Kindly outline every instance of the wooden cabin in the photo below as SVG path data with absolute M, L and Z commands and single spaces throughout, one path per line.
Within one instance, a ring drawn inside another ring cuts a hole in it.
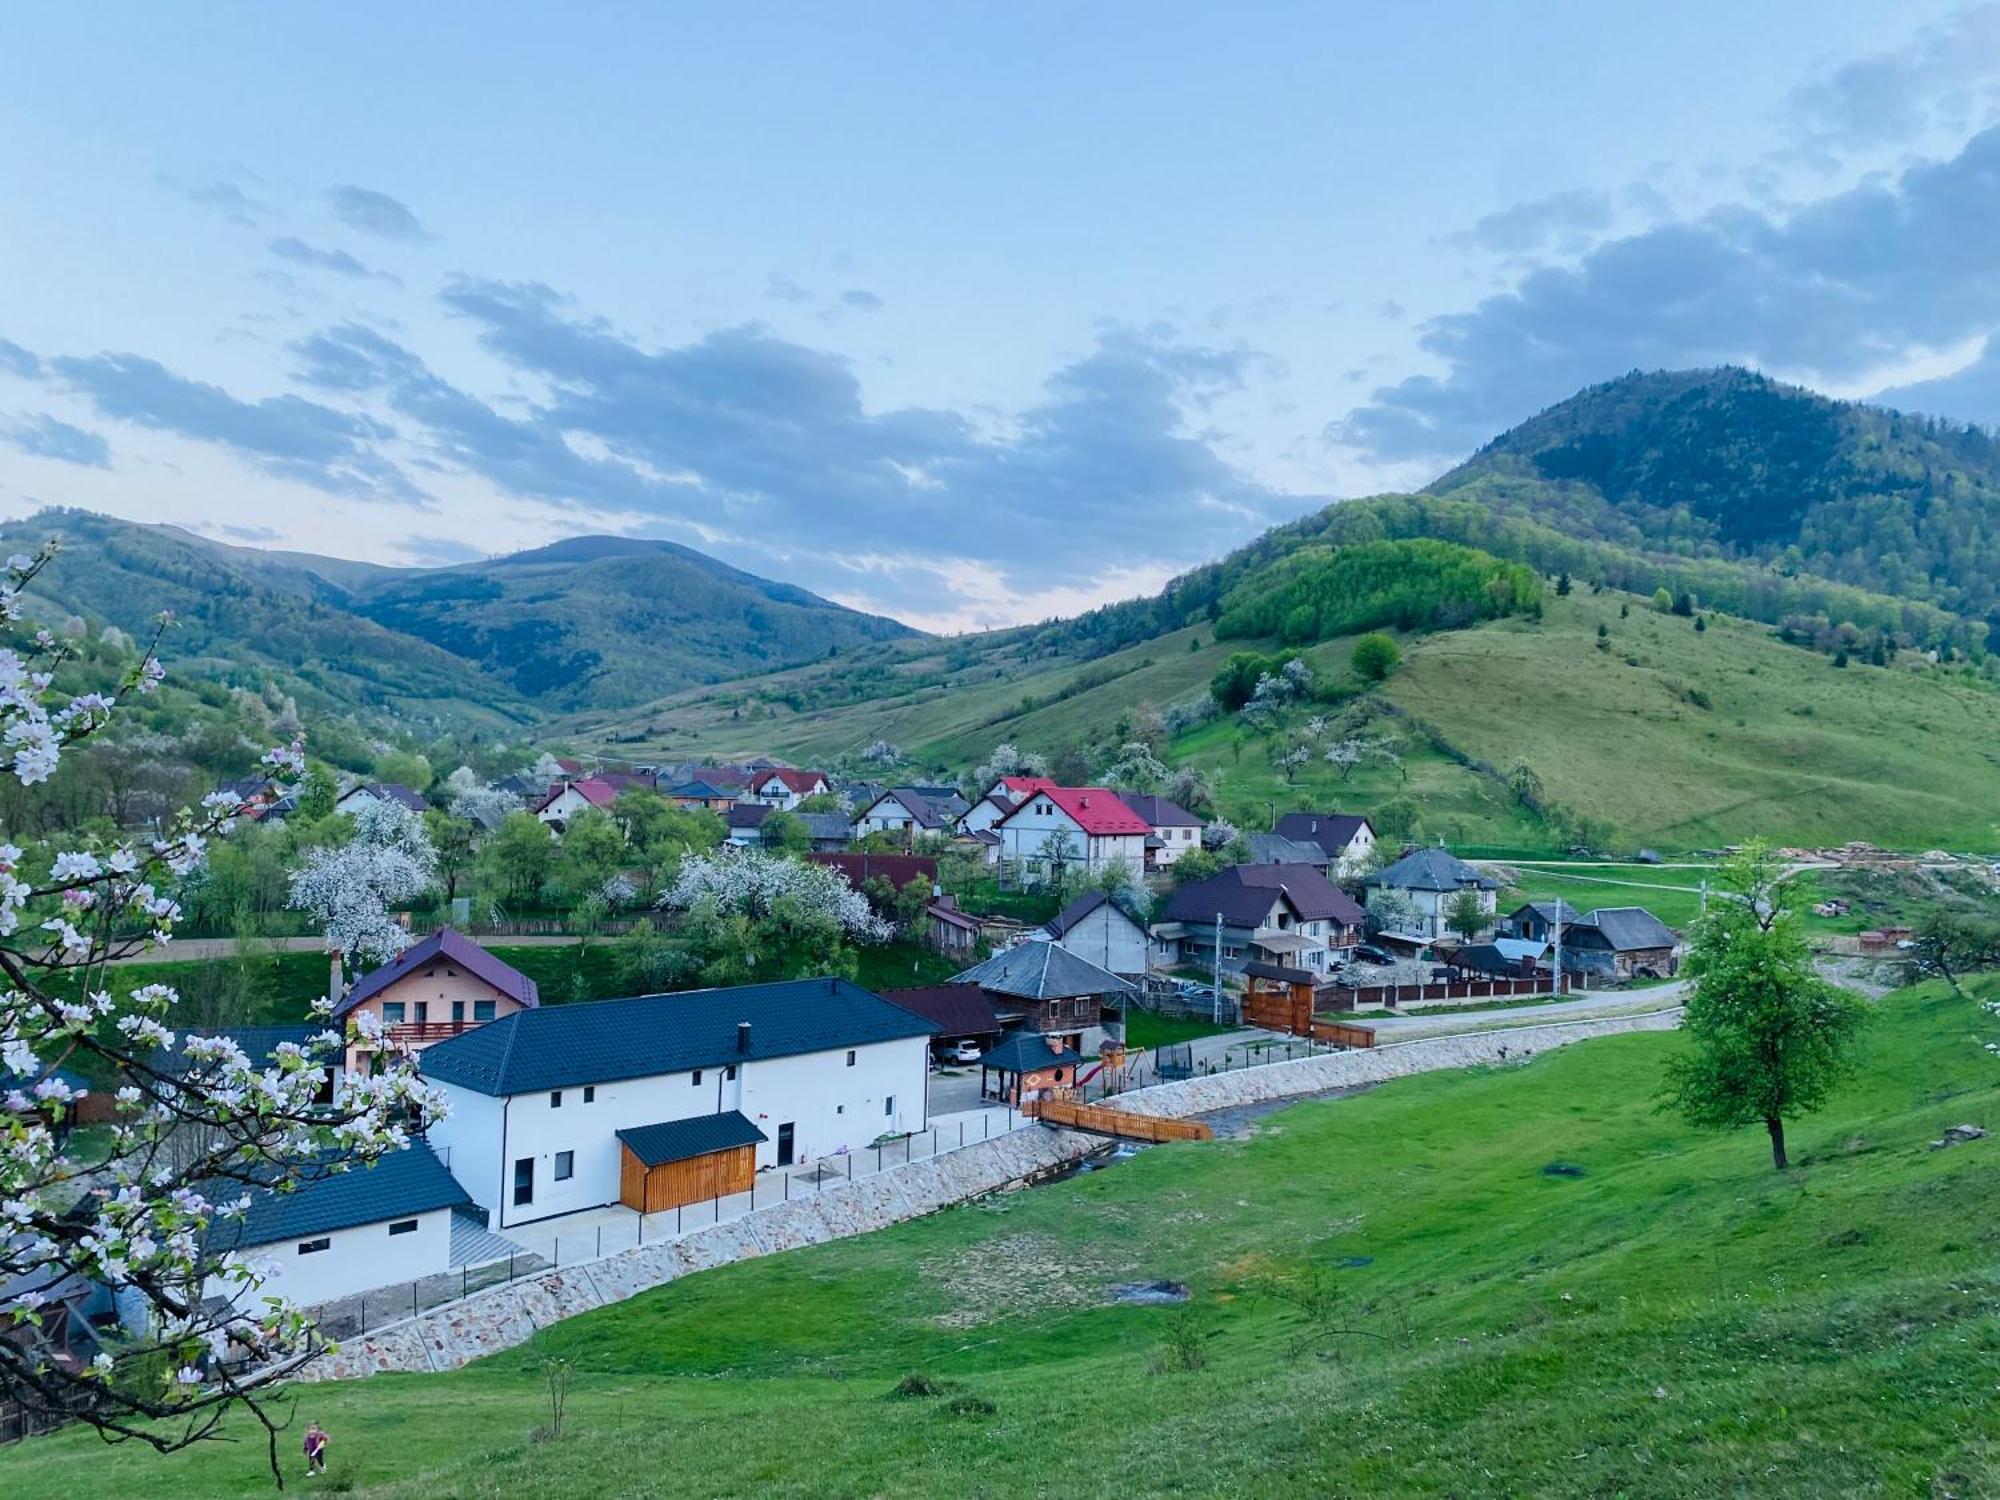
M 768 1137 L 740 1111 L 729 1111 L 616 1131 L 620 1146 L 620 1202 L 641 1213 L 657 1213 L 687 1204 L 749 1191 L 756 1173 L 756 1148 Z

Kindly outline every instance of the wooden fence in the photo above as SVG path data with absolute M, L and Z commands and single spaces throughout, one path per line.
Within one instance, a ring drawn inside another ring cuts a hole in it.
M 1046 1123 L 1124 1139 L 1154 1143 L 1214 1140 L 1213 1128 L 1204 1122 L 1134 1114 L 1101 1105 L 1088 1105 L 1058 1096 L 1028 1100 L 1021 1111 Z

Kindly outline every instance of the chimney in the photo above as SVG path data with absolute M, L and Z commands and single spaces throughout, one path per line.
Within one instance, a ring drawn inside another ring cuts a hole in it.
M 739 1053 L 746 1053 L 750 1050 L 751 1036 L 751 1023 L 747 1021 L 740 1021 L 737 1027 L 737 1049 Z
M 341 951 L 336 947 L 329 953 L 330 967 L 327 993 L 329 1001 L 337 1005 L 341 998 L 345 987 Z

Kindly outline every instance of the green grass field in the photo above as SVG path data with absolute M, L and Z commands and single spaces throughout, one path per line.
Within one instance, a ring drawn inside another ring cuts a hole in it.
M 1713 884 L 1713 867 L 1664 869 L 1641 865 L 1608 867 L 1582 866 L 1571 868 L 1515 864 L 1506 866 L 1515 873 L 1515 883 L 1499 895 L 1499 912 L 1504 915 L 1530 900 L 1551 900 L 1559 897 L 1583 913 L 1599 907 L 1642 906 L 1673 927 L 1685 929 L 1700 912 L 1700 884 L 1705 875 Z
M 1505 1068 L 1431 1074 L 1265 1116 L 1252 1138 L 1158 1148 L 1108 1170 L 970 1205 L 883 1232 L 699 1275 L 544 1331 L 533 1343 L 448 1376 L 399 1376 L 300 1390 L 282 1450 L 297 1474 L 297 1430 L 314 1417 L 332 1431 L 332 1475 L 317 1487 L 369 1496 L 1311 1496 L 1356 1494 L 1598 1496 L 1976 1495 L 1999 1492 L 2000 1186 L 1991 1139 L 1937 1152 L 1925 1144 L 1955 1121 L 2000 1124 L 2000 1063 L 1980 1048 L 2000 1022 L 1935 985 L 1891 996 L 1865 1040 L 1861 1074 L 1828 1111 L 1793 1127 L 1794 1172 L 1773 1174 L 1761 1132 L 1695 1133 L 1653 1104 L 1670 1034 L 1603 1039 Z M 222 1498 L 269 1493 L 261 1441 L 239 1421 L 229 1442 L 166 1458 L 69 1433 L 0 1451 L 0 1484 L 9 1493 Z M 542 1360 L 577 1362 L 565 1437 L 531 1441 L 544 1415 Z M 1186 1309 L 1113 1305 L 1112 1285 L 1157 1277 L 1188 1284 Z M 944 1396 L 898 1400 L 891 1391 L 912 1370 L 944 1385 Z
M 1147 1049 L 1192 1041 L 1235 1029 L 1229 1026 L 1188 1018 L 1161 1016 L 1130 1005 L 1126 1013 L 1126 1044 L 1133 1049 Z

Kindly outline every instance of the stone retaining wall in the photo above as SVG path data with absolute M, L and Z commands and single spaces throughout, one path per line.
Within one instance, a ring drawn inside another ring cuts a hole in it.
M 443 1371 L 526 1341 L 541 1328 L 566 1317 L 626 1299 L 688 1273 L 890 1226 L 1054 1171 L 1106 1149 L 1103 1139 L 1037 1125 L 766 1208 L 683 1235 L 495 1287 L 349 1341 L 307 1367 L 298 1378 L 309 1380 L 355 1378 L 383 1371 Z M 1678 1007 L 1646 1013 L 1436 1037 L 1261 1066 L 1142 1089 L 1116 1096 L 1117 1109 L 1174 1118 L 1374 1082 L 1426 1071 L 1517 1061 L 1577 1041 L 1616 1033 L 1673 1029 L 1680 1019 Z
M 1361 1050 L 1329 1053 L 1154 1086 L 1115 1096 L 1115 1107 L 1132 1113 L 1179 1117 L 1382 1081 L 1421 1072 L 1523 1060 L 1540 1052 L 1587 1039 L 1626 1032 L 1669 1030 L 1679 1025 L 1679 1006 L 1656 1011 L 1418 1039 Z
M 305 1368 L 298 1378 L 308 1380 L 355 1378 L 385 1371 L 442 1371 L 526 1341 L 539 1329 L 558 1320 L 627 1298 L 691 1272 L 878 1229 L 1042 1176 L 1105 1150 L 1109 1144 L 1101 1138 L 1036 1126 L 838 1185 L 668 1239 L 493 1287 L 350 1340 Z

